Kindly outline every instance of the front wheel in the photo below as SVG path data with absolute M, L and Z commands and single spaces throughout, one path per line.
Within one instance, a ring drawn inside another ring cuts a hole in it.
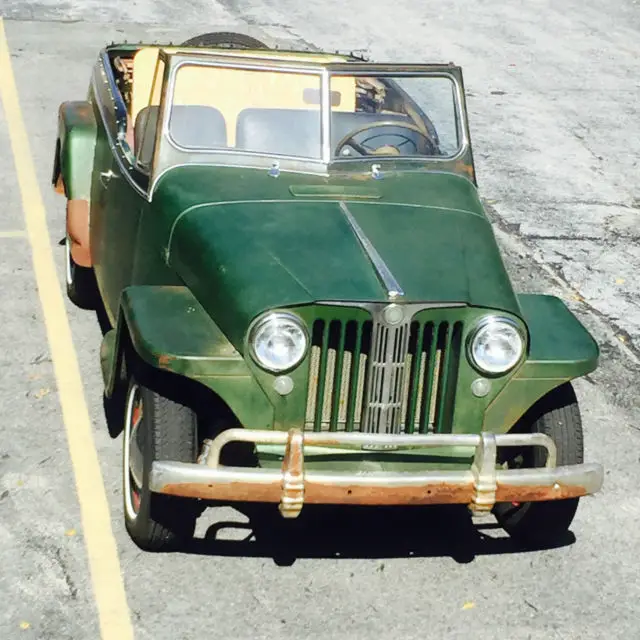
M 583 433 L 580 413 L 576 396 L 572 385 L 568 382 L 553 390 L 538 403 L 524 418 L 520 424 L 529 432 L 546 434 L 555 442 L 557 449 L 557 466 L 579 464 L 583 463 Z M 558 542 L 567 533 L 577 511 L 579 497 L 541 502 L 507 503 L 497 503 L 494 508 L 494 513 L 499 523 L 512 538 L 526 544 L 552 544 Z M 525 447 L 520 451 L 509 451 L 510 457 L 507 461 L 509 468 L 545 467 L 547 452 L 539 447 Z
M 197 425 L 196 414 L 188 407 L 167 398 L 141 384 L 133 376 L 129 384 L 126 401 L 123 441 L 123 503 L 126 529 L 135 543 L 144 550 L 161 551 L 172 549 L 192 537 L 199 512 L 198 501 L 153 493 L 149 488 L 149 480 L 151 465 L 154 460 L 168 460 L 193 463 L 196 459 L 197 439 Z

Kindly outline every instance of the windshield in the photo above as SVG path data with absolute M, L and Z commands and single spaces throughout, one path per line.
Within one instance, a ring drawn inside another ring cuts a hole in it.
M 331 78 L 331 141 L 332 157 L 393 156 L 452 156 L 460 149 L 460 141 L 456 102 L 455 84 L 449 77 L 429 75 L 415 76 L 340 76 Z
M 456 86 L 448 76 L 415 74 L 411 76 L 323 74 L 322 69 L 300 70 L 241 68 L 188 63 L 178 67 L 174 81 L 168 128 L 172 143 L 186 150 L 218 150 L 328 161 L 368 156 L 452 156 L 460 149 Z M 329 115 L 322 112 L 323 81 L 329 82 Z

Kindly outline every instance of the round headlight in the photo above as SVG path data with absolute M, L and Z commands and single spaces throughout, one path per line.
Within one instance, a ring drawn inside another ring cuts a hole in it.
M 505 373 L 516 365 L 523 353 L 524 347 L 524 339 L 517 325 L 508 318 L 490 317 L 480 324 L 473 335 L 469 347 L 469 356 L 474 365 L 485 373 L 494 374 Z
M 308 341 L 305 329 L 299 320 L 292 314 L 278 312 L 269 314 L 260 319 L 251 330 L 249 339 L 252 355 L 256 362 L 265 369 L 275 372 L 285 371 L 294 367 L 302 360 L 306 352 Z

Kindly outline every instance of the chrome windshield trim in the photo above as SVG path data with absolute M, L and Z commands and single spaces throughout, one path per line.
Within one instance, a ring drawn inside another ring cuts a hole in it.
M 101 54 L 102 65 L 104 69 L 109 91 L 114 102 L 114 112 L 117 129 L 117 139 L 120 141 L 126 137 L 126 129 L 127 113 L 125 105 L 119 90 L 117 86 L 111 69 L 110 62 L 107 52 L 104 49 Z
M 324 164 L 329 165 L 331 158 L 331 141 L 330 137 L 331 119 L 330 88 L 330 77 L 328 71 L 325 69 L 322 74 L 321 79 L 321 133 L 322 157 Z
M 361 244 L 369 259 L 373 265 L 381 282 L 387 290 L 387 296 L 392 299 L 406 295 L 400 285 L 382 258 L 355 219 L 345 202 L 341 201 L 339 205 L 346 218 Z
M 138 194 L 148 201 L 150 201 L 150 191 L 145 191 L 134 179 L 130 174 L 133 167 L 125 165 L 118 151 L 118 147 L 122 148 L 122 139 L 115 139 L 109 128 L 105 111 L 105 107 L 102 103 L 95 69 L 91 82 L 93 89 L 96 104 L 102 120 L 105 133 L 113 156 L 120 170 L 122 175 Z M 109 59 L 102 56 L 99 67 L 103 74 L 111 92 L 112 88 L 110 80 L 110 70 L 108 64 L 105 67 L 105 61 Z M 114 99 L 117 109 L 117 101 Z

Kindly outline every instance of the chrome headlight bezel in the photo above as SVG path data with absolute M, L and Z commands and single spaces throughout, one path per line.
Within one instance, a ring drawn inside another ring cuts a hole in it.
M 285 311 L 269 311 L 257 317 L 251 324 L 247 332 L 247 340 L 249 351 L 253 361 L 262 369 L 271 373 L 279 374 L 293 370 L 302 362 L 308 353 L 310 341 L 308 330 L 305 324 L 300 317 L 291 312 Z M 299 357 L 289 363 L 285 366 L 275 366 L 262 360 L 256 350 L 256 339 L 265 327 L 273 322 L 280 323 L 288 323 L 294 326 L 301 331 L 304 341 Z
M 467 337 L 466 344 L 467 359 L 474 368 L 485 376 L 490 377 L 501 376 L 513 370 L 521 361 L 527 350 L 527 337 L 525 331 L 516 321 L 509 317 L 494 314 L 482 317 Z M 520 348 L 518 356 L 506 366 L 498 368 L 494 367 L 490 368 L 477 361 L 474 351 L 474 346 L 476 341 L 483 332 L 492 327 L 496 327 L 498 325 L 506 326 L 514 330 L 520 341 Z

